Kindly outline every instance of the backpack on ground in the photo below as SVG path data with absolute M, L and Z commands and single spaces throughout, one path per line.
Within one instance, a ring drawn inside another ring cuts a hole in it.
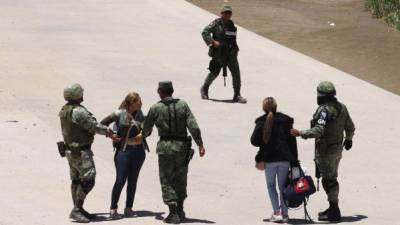
M 288 208 L 297 208 L 304 204 L 305 221 L 306 219 L 313 223 L 313 221 L 309 215 L 306 207 L 310 195 L 315 194 L 316 190 L 312 177 L 305 174 L 299 163 L 299 166 L 291 166 L 291 167 L 287 182 L 283 191 L 283 196 L 284 202 Z M 295 177 L 293 175 L 295 170 L 299 170 L 299 176 Z

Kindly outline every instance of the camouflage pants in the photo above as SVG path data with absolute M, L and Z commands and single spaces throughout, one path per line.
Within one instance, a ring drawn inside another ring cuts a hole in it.
M 232 75 L 232 79 L 233 87 L 235 94 L 236 94 L 240 95 L 241 83 L 241 78 L 239 64 L 236 56 L 234 57 L 230 57 L 230 58 L 227 63 L 227 67 L 228 67 Z M 206 78 L 203 87 L 207 91 L 214 80 L 215 80 L 221 71 L 222 67 L 222 66 L 217 63 L 213 68 L 209 68 L 210 72 Z M 212 60 L 216 60 L 214 57 Z
M 316 156 L 315 160 L 320 171 L 322 179 L 322 183 L 325 191 L 328 197 L 328 201 L 331 201 L 335 203 L 338 203 L 339 188 L 339 184 L 337 180 L 338 174 L 339 163 L 342 157 L 342 150 L 338 150 L 333 152 L 327 153 L 322 153 L 317 150 L 316 152 Z
M 84 201 L 88 193 L 92 187 L 87 187 L 87 182 L 94 182 L 96 174 L 95 164 L 94 164 L 92 151 L 89 150 L 85 151 L 81 151 L 80 156 L 75 156 L 70 150 L 66 150 L 66 157 L 68 161 L 70 169 L 70 175 L 72 182 L 71 187 L 71 191 L 72 197 L 74 204 L 78 200 Z
M 187 185 L 187 178 L 188 168 L 186 165 L 186 151 L 179 151 L 172 154 L 158 154 L 159 166 L 159 173 L 163 200 L 166 205 L 176 205 L 178 201 L 182 201 L 187 198 L 187 193 L 186 189 Z

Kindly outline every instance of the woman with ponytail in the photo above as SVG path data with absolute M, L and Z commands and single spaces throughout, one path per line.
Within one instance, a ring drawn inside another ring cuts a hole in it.
M 289 173 L 290 164 L 297 162 L 297 148 L 296 139 L 290 135 L 290 130 L 293 126 L 293 119 L 286 115 L 277 111 L 277 101 L 272 97 L 268 97 L 263 100 L 262 109 L 266 113 L 255 120 L 256 125 L 251 138 L 252 145 L 260 148 L 255 158 L 256 164 L 256 168 L 265 172 L 268 192 L 273 210 L 273 214 L 269 220 L 271 222 L 288 222 L 289 220 L 288 209 L 283 201 L 282 193 Z M 278 184 L 279 192 L 279 196 L 275 185 Z

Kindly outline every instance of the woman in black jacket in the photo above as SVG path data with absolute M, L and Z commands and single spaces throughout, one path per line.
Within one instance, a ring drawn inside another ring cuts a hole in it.
M 290 130 L 293 126 L 293 119 L 285 114 L 276 111 L 277 109 L 277 104 L 274 98 L 270 97 L 263 100 L 263 109 L 265 114 L 255 120 L 256 125 L 251 138 L 252 145 L 260 148 L 255 158 L 256 162 L 256 168 L 260 170 L 265 170 L 266 182 L 267 182 L 268 192 L 274 212 L 269 221 L 274 222 L 286 222 L 289 220 L 288 209 L 283 201 L 282 193 L 289 173 L 290 164 L 297 162 L 297 148 L 296 139 L 290 135 Z M 278 180 L 278 185 L 280 193 L 278 199 L 278 193 L 276 189 L 276 180 Z

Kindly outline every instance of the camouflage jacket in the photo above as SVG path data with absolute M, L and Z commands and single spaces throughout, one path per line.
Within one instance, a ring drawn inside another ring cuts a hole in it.
M 195 118 L 186 102 L 178 99 L 173 99 L 172 97 L 168 97 L 163 100 L 155 104 L 151 107 L 143 124 L 143 128 L 142 132 L 145 138 L 151 134 L 154 125 L 157 127 L 159 136 L 161 137 L 179 137 L 183 138 L 188 136 L 188 129 L 190 133 L 197 145 L 201 145 L 203 144 L 201 136 L 201 132 Z M 179 151 L 182 151 L 186 149 L 188 143 L 175 140 L 163 140 L 161 138 L 157 145 L 157 154 L 168 154 Z
M 212 47 L 212 41 L 214 40 L 219 41 L 222 45 L 226 45 L 227 48 L 230 54 L 236 55 L 239 50 L 236 39 L 237 35 L 237 29 L 231 19 L 226 25 L 221 18 L 217 18 L 204 28 L 201 34 L 203 39 L 208 46 L 210 46 L 210 50 L 209 55 L 212 57 L 216 57 L 218 54 L 218 50 Z
M 328 149 L 336 150 L 342 148 L 343 137 L 347 140 L 352 140 L 354 134 L 355 128 L 354 124 L 351 118 L 346 106 L 339 102 L 329 102 L 331 103 L 326 103 L 319 106 L 315 113 L 311 122 L 311 128 L 307 130 L 301 132 L 301 137 L 305 139 L 310 138 L 316 138 L 316 148 L 321 150 Z
M 108 127 L 104 126 L 97 122 L 95 117 L 84 107 L 80 105 L 70 104 L 64 105 L 59 113 L 61 124 L 62 133 L 64 138 L 64 142 L 68 145 L 72 146 L 76 145 L 76 147 L 92 144 L 95 133 L 104 135 L 107 133 Z

